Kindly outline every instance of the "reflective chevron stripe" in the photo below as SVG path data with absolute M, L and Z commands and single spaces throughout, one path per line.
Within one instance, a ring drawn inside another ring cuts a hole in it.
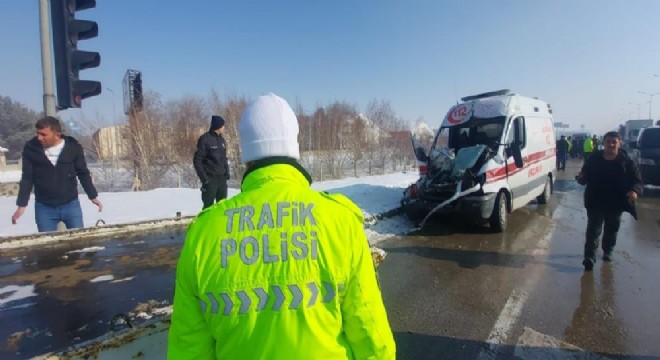
M 293 301 L 292 299 L 290 306 L 289 304 L 289 309 L 295 309 L 299 308 L 303 297 L 302 291 L 300 289 L 297 285 L 288 285 L 289 290 L 290 290 L 293 295 Z
M 336 290 L 332 283 L 322 282 L 321 287 L 315 282 L 306 283 L 306 288 L 297 284 L 291 284 L 284 286 L 276 285 L 272 285 L 269 293 L 262 287 L 246 290 L 239 290 L 234 293 L 228 292 L 221 292 L 217 295 L 211 292 L 207 292 L 206 295 L 208 302 L 201 298 L 198 299 L 202 313 L 218 314 L 221 299 L 224 306 L 222 314 L 226 316 L 230 316 L 235 305 L 239 305 L 237 314 L 245 314 L 252 310 L 257 312 L 268 308 L 269 301 L 272 303 L 269 310 L 276 311 L 280 311 L 285 302 L 289 303 L 288 310 L 295 310 L 301 308 L 304 300 L 307 297 L 306 307 L 310 307 L 320 303 L 327 303 L 334 300 L 338 292 L 343 291 L 344 284 L 337 284 Z M 319 299 L 320 288 L 323 289 L 321 301 Z M 285 287 L 288 291 L 283 290 Z
M 263 288 L 257 288 L 254 290 L 257 295 L 259 298 L 259 302 L 257 306 L 256 311 L 260 311 L 264 309 L 266 306 L 269 298 L 267 293 L 266 292 Z
M 313 306 L 316 302 L 319 290 L 316 284 L 317 283 L 311 282 L 307 284 L 307 285 L 311 292 L 311 296 L 307 306 L 309 307 Z

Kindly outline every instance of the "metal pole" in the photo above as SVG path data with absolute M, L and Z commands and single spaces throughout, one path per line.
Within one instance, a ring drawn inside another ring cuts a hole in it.
M 649 119 L 652 120 L 652 98 L 655 96 L 660 94 L 660 92 L 654 93 L 649 93 L 641 91 L 637 91 L 641 94 L 650 96 L 649 105 Z
M 50 21 L 48 5 L 48 0 L 39 0 L 40 31 L 41 43 L 41 57 L 42 65 L 43 87 L 43 98 L 44 112 L 46 116 L 55 116 L 56 112 L 55 99 L 53 87 L 51 50 L 50 43 L 51 38 L 50 33 Z
M 113 126 L 116 122 L 116 118 L 115 105 L 115 95 L 113 89 L 106 87 L 106 89 L 112 93 L 113 101 Z
M 653 95 L 650 95 L 649 108 L 649 119 L 653 120 L 652 115 L 652 100 L 653 96 L 656 95 L 656 94 Z
M 118 161 L 117 163 L 118 153 L 117 144 L 120 137 L 118 133 L 118 129 L 116 126 L 115 100 L 114 90 L 108 87 L 105 88 L 112 93 L 113 101 L 113 118 L 111 130 L 112 138 L 112 164 L 113 168 L 118 169 Z

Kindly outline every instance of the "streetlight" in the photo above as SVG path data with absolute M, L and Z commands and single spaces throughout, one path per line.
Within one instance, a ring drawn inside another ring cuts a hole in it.
M 630 102 L 627 104 L 633 105 L 637 105 L 638 107 L 638 114 L 637 119 L 641 119 L 641 106 L 645 103 L 638 103 Z
M 115 94 L 114 92 L 111 88 L 107 87 L 105 88 L 112 93 L 113 101 L 113 110 L 112 133 L 112 157 L 113 167 L 116 168 L 118 167 L 117 158 L 117 151 L 118 151 L 117 147 L 118 137 L 116 133 L 116 124 L 115 101 Z
M 113 125 L 114 125 L 116 121 L 115 104 L 115 94 L 112 88 L 106 87 L 106 89 L 112 93 L 113 101 Z
M 654 93 L 653 94 L 644 92 L 642 91 L 637 91 L 641 94 L 647 95 L 650 97 L 649 106 L 649 119 L 652 120 L 652 100 L 653 96 L 659 95 L 660 93 L 660 92 Z

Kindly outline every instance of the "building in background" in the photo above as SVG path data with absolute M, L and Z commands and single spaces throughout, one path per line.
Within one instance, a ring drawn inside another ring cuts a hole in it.
M 106 161 L 120 160 L 126 158 L 129 152 L 129 148 L 130 144 L 128 126 L 126 125 L 118 125 L 116 126 L 100 128 L 92 135 L 94 149 L 99 160 Z

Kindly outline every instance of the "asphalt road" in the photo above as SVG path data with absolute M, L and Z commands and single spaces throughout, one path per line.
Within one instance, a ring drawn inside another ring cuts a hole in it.
M 649 189 L 638 203 L 639 222 L 624 213 L 613 263 L 598 262 L 593 272 L 584 272 L 581 264 L 586 216 L 582 203 L 582 187 L 573 180 L 580 163 L 572 162 L 565 173 L 559 174 L 551 205 L 544 206 L 532 204 L 511 214 L 509 227 L 505 234 L 490 234 L 487 229 L 455 219 L 437 219 L 432 228 L 410 235 L 391 238 L 380 245 L 389 253 L 379 272 L 383 294 L 397 342 L 399 359 L 492 359 L 496 358 L 553 359 L 571 358 L 584 359 L 614 358 L 621 359 L 660 359 L 660 289 L 657 278 L 660 272 L 660 191 Z
M 389 254 L 379 270 L 382 291 L 397 344 L 398 359 L 493 359 L 497 358 L 660 359 L 660 311 L 657 305 L 660 294 L 657 278 L 660 271 L 660 190 L 648 190 L 638 203 L 640 219 L 637 223 L 625 213 L 613 263 L 598 262 L 593 272 L 584 273 L 581 263 L 586 215 L 582 205 L 582 188 L 572 180 L 579 164 L 570 162 L 568 172 L 559 174 L 551 204 L 546 206 L 532 204 L 511 214 L 508 230 L 503 234 L 491 234 L 488 229 L 453 218 L 437 219 L 426 230 L 391 238 L 379 243 Z M 183 237 L 183 230 L 90 242 L 75 241 L 46 248 L 4 251 L 0 257 L 0 344 L 0 359 L 21 359 L 96 337 L 108 331 L 109 321 L 117 314 L 135 312 L 136 307 L 151 300 L 162 305 L 172 300 L 175 265 Z M 10 301 L 12 296 L 27 293 L 32 295 L 17 301 Z M 381 220 L 401 222 L 400 218 Z M 103 251 L 94 251 L 94 247 L 103 247 Z

